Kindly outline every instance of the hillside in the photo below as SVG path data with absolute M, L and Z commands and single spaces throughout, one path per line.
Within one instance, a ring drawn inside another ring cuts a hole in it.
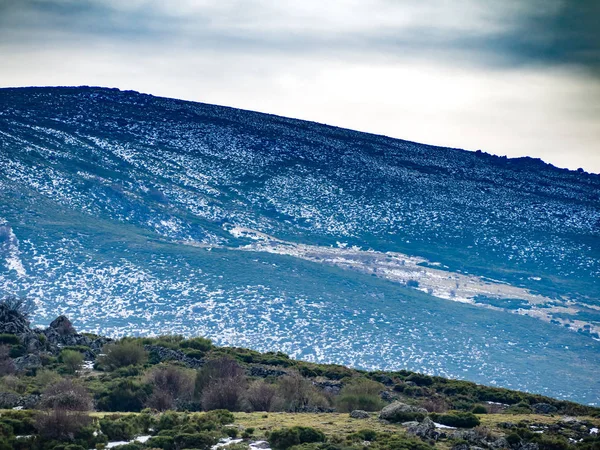
M 343 364 L 366 370 L 410 370 L 532 392 L 592 404 L 599 404 L 600 327 L 600 179 L 598 175 L 562 170 L 530 158 L 510 159 L 386 138 L 297 120 L 110 89 L 81 87 L 0 89 L 0 294 L 19 294 L 36 300 L 35 325 L 47 325 L 58 313 L 70 316 L 79 330 L 108 336 L 174 334 L 209 337 L 217 344 L 285 353 L 306 361 Z
M 471 449 L 550 450 L 565 449 L 596 450 L 599 446 L 600 409 L 530 394 L 405 371 L 393 372 L 366 372 L 335 365 L 323 365 L 293 360 L 283 353 L 261 353 L 241 348 L 215 347 L 208 339 L 165 336 L 154 338 L 125 338 L 117 341 L 76 331 L 67 317 L 59 316 L 46 329 L 32 329 L 18 299 L 3 299 L 0 308 L 0 448 L 27 450 L 79 450 L 89 448 L 118 448 L 123 450 L 164 449 L 272 449 L 355 450 L 367 447 L 384 450 Z

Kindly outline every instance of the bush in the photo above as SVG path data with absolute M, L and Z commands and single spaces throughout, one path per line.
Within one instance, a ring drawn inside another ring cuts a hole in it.
M 48 439 L 69 440 L 73 440 L 79 431 L 91 423 L 91 418 L 86 414 L 76 411 L 70 411 L 63 409 L 55 409 L 38 413 L 35 420 L 35 427 L 40 435 L 44 438 Z
M 99 410 L 104 411 L 138 412 L 142 410 L 148 398 L 151 391 L 151 387 L 133 380 L 120 380 L 113 384 L 108 385 L 103 393 L 99 397 L 97 405 Z
M 240 404 L 244 391 L 244 387 L 240 380 L 235 378 L 227 378 L 223 379 L 218 379 L 212 382 L 202 390 L 201 401 L 203 410 L 226 409 L 232 411 L 238 411 L 240 408 Z
M 146 406 L 162 411 L 174 408 L 174 400 L 182 400 L 186 401 L 192 398 L 194 391 L 194 371 L 180 367 L 171 365 L 162 365 L 153 368 L 146 374 L 145 381 L 153 387 L 153 392 L 146 404 Z
M 42 408 L 48 409 L 53 408 L 63 409 L 67 411 L 88 411 L 92 409 L 92 400 L 86 388 L 80 384 L 70 380 L 62 380 L 49 386 L 44 390 L 41 404 Z
M 114 417 L 108 417 L 100 420 L 100 428 L 110 441 L 127 441 L 133 439 L 139 430 L 135 427 L 133 422 L 126 417 L 122 418 L 112 416 Z
M 103 355 L 98 358 L 99 365 L 104 369 L 111 371 L 122 367 L 143 364 L 147 361 L 148 355 L 147 353 L 141 345 L 135 342 L 125 340 L 115 343 L 109 343 L 103 347 Z
M 379 392 L 384 388 L 380 383 L 367 379 L 361 378 L 343 387 L 336 401 L 337 409 L 341 412 L 349 412 L 358 409 L 368 411 L 378 411 L 384 406 L 383 401 L 379 398 Z
M 480 424 L 479 418 L 472 413 L 468 412 L 453 412 L 455 413 L 443 414 L 431 413 L 430 417 L 433 421 L 444 425 L 461 428 L 472 428 Z
M 321 442 L 325 442 L 325 435 L 320 431 L 313 428 L 296 426 L 298 427 L 284 428 L 272 431 L 269 436 L 268 440 L 272 447 L 277 450 L 282 450 L 305 443 Z
M 166 450 L 170 450 L 174 448 L 174 438 L 170 436 L 166 436 L 155 436 L 149 439 L 146 444 L 147 444 L 148 448 L 158 448 Z
M 428 386 L 432 385 L 434 381 L 432 377 L 424 374 L 416 373 L 412 374 L 406 378 L 406 381 L 410 381 L 415 383 L 416 385 L 421 386 Z
M 7 345 L 20 345 L 21 343 L 19 337 L 13 334 L 6 333 L 2 333 L 1 335 L 0 333 L 0 345 L 4 344 Z
M 0 345 L 0 376 L 9 375 L 15 373 L 16 370 L 13 362 L 10 356 L 10 347 L 5 344 Z
M 247 392 L 246 393 L 246 399 L 254 411 L 270 411 L 273 405 L 277 392 L 277 388 L 272 384 L 270 384 L 261 379 L 259 379 L 251 383 Z
M 218 442 L 219 438 L 212 433 L 208 432 L 203 432 L 199 433 L 186 433 L 178 434 L 174 436 L 174 443 L 176 448 L 181 449 L 189 449 L 193 448 L 200 449 L 208 449 L 214 445 Z
M 205 352 L 209 351 L 213 346 L 212 341 L 209 339 L 201 337 L 191 338 L 180 343 L 180 348 L 184 349 L 189 348 Z
M 307 408 L 318 407 L 325 408 L 329 406 L 329 403 L 325 396 L 318 391 L 310 381 L 304 378 L 297 372 L 280 378 L 278 382 L 278 391 L 281 398 L 283 409 L 290 412 L 296 412 L 304 410 Z
M 488 412 L 487 408 L 485 406 L 481 405 L 477 405 L 472 409 L 472 413 L 477 414 L 487 414 Z
M 68 373 L 73 374 L 77 372 L 80 369 L 84 359 L 82 354 L 80 352 L 73 350 L 62 350 L 59 358 L 65 367 Z

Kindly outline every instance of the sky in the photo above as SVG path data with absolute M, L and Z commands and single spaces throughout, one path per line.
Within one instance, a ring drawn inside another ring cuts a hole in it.
M 537 157 L 557 166 L 600 173 L 600 1 L 596 0 L 97 0 L 0 0 L 0 86 L 92 85 L 130 89 L 151 94 L 230 106 L 320 122 L 429 144 L 483 151 L 499 155 Z

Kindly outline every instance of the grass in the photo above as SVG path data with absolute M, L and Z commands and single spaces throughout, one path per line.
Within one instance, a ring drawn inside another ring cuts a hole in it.
M 385 424 L 378 420 L 378 413 L 372 413 L 368 419 L 353 419 L 346 413 L 275 413 L 254 412 L 250 413 L 234 413 L 235 419 L 235 423 L 245 428 L 255 428 L 254 436 L 258 438 L 264 437 L 265 432 L 282 427 L 303 426 L 317 428 L 328 436 L 336 435 L 343 437 L 363 429 L 371 429 L 379 432 L 400 433 L 404 433 L 404 429 L 401 425 Z

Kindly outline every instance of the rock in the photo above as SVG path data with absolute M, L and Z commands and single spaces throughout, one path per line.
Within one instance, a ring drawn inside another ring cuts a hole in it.
M 504 437 L 501 437 L 495 440 L 496 441 L 491 442 L 489 446 L 494 449 L 503 449 L 510 448 L 510 444 L 509 443 Z
M 392 401 L 398 397 L 395 395 L 394 395 L 388 391 L 384 390 L 385 391 L 381 391 L 379 395 L 382 400 L 387 401 Z
M 191 368 L 197 369 L 204 365 L 204 360 L 189 357 L 180 351 L 167 348 L 161 346 L 149 345 L 145 345 L 144 349 L 150 353 L 152 359 L 157 362 L 172 361 L 177 361 L 182 363 Z
M 529 442 L 531 443 L 527 443 L 521 444 L 518 448 L 518 450 L 539 450 L 539 446 L 537 443 Z
M 279 369 L 272 369 L 274 368 L 258 365 L 253 365 L 247 369 L 248 376 L 255 377 L 265 378 L 270 377 L 279 377 L 283 376 L 288 373 L 284 371 Z
M 370 414 L 367 412 L 363 410 L 354 410 L 350 413 L 350 417 L 356 419 L 366 419 L 370 417 Z
M 29 322 L 23 315 L 3 303 L 0 306 L 0 334 L 8 333 L 6 334 L 24 335 L 32 333 Z
M 554 406 L 547 403 L 539 403 L 532 405 L 532 408 L 535 413 L 540 414 L 551 414 L 557 412 L 558 409 Z
M 410 421 L 406 422 L 403 422 L 401 425 L 404 427 L 409 427 L 418 425 L 420 423 L 417 421 Z
M 377 381 L 387 386 L 392 386 L 395 384 L 392 378 L 386 375 L 378 375 L 374 377 L 375 381 Z
M 436 440 L 440 437 L 441 433 L 437 431 L 434 422 L 427 416 L 421 423 L 417 423 L 417 425 L 412 425 L 407 428 L 407 434 L 411 435 L 425 439 L 431 439 Z
M 313 381 L 313 385 L 321 389 L 325 392 L 335 395 L 339 394 L 343 385 L 340 381 L 334 380 L 328 380 L 318 379 Z
M 33 409 L 38 403 L 40 399 L 40 395 L 23 395 L 23 396 L 7 392 L 0 392 L 0 409 L 11 409 L 15 408 L 28 409 Z
M 42 363 L 41 359 L 38 355 L 34 354 L 30 354 L 13 359 L 14 365 L 17 372 L 21 372 L 25 371 L 29 369 L 33 369 L 42 367 Z
M 400 402 L 396 401 L 382 409 L 379 415 L 379 418 L 385 420 L 392 420 L 399 413 L 420 413 L 427 414 L 427 410 Z
M 72 335 L 76 334 L 76 331 L 69 319 L 66 316 L 62 315 L 53 320 L 48 327 L 54 330 L 60 335 L 63 336 L 68 335 Z
M 466 443 L 456 443 L 458 444 L 454 444 L 451 448 L 451 450 L 470 450 L 470 448 L 468 444 Z

